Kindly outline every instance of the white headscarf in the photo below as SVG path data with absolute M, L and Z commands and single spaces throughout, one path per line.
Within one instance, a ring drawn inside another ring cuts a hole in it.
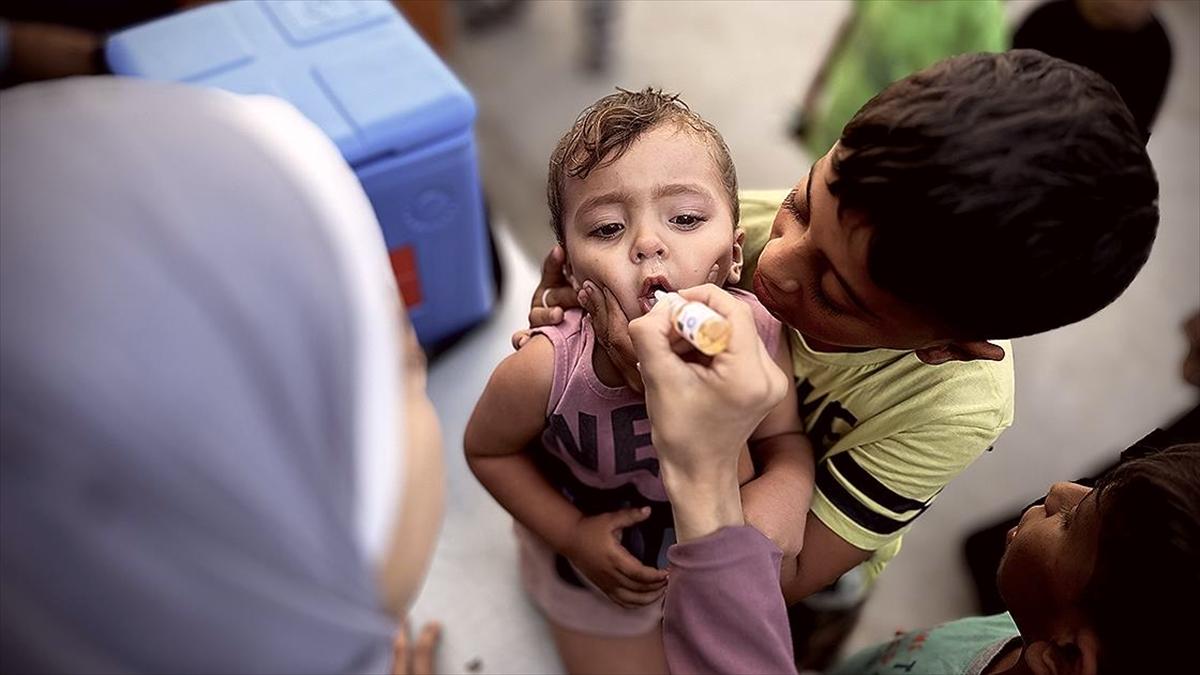
M 381 608 L 372 564 L 387 545 L 403 480 L 398 301 L 378 224 L 358 182 L 330 140 L 289 105 L 279 100 L 138 80 L 91 78 L 22 87 L 0 94 L 0 616 L 0 652 L 5 669 L 122 672 L 337 672 L 386 670 L 395 623 Z

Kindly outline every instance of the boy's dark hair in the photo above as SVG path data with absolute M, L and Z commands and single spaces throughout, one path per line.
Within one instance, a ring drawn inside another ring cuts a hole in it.
M 723 183 L 735 226 L 739 217 L 739 204 L 736 172 L 727 145 L 715 127 L 690 109 L 678 94 L 668 94 L 659 89 L 648 87 L 637 92 L 621 89 L 600 99 L 580 113 L 570 130 L 561 138 L 550 158 L 547 193 L 552 225 L 559 243 L 565 245 L 563 226 L 563 194 L 567 177 L 586 179 L 590 172 L 618 160 L 641 135 L 663 122 L 669 121 L 698 134 L 707 141 Z
M 998 54 L 973 54 L 947 59 L 888 86 L 860 109 L 844 128 L 832 166 L 836 174 L 828 187 L 840 200 L 839 208 L 859 211 L 873 229 L 868 266 L 877 285 L 932 314 L 961 339 L 1011 338 L 1046 331 L 1090 316 L 1120 296 L 1147 259 L 1158 222 L 1158 184 L 1139 129 L 1113 86 L 1092 71 L 1033 50 L 1016 50 Z
M 1090 579 L 1083 592 L 1082 608 L 1097 634 L 1100 645 L 1098 668 L 1101 675 L 1121 673 L 1154 673 L 1185 672 L 1185 664 L 1194 661 L 1195 613 L 1200 604 L 1200 444 L 1177 445 L 1160 453 L 1119 465 L 1097 485 L 1096 497 L 1100 520 L 1096 560 Z

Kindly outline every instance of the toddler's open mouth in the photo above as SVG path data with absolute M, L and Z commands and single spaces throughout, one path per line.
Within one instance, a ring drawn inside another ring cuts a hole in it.
M 647 276 L 642 283 L 641 291 L 638 297 L 638 304 L 643 314 L 648 313 L 654 305 L 656 301 L 654 296 L 657 291 L 671 292 L 676 290 L 667 278 L 663 275 Z

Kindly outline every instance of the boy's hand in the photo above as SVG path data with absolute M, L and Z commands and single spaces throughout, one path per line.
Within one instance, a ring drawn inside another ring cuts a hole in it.
M 614 294 L 607 288 L 595 286 L 591 281 L 586 281 L 580 291 L 578 301 L 592 317 L 596 340 L 603 348 L 610 360 L 619 371 L 628 386 L 638 393 L 644 392 L 645 388 L 638 365 L 638 360 L 629 331 L 629 320 L 620 306 Z M 711 283 L 720 272 L 720 265 L 715 263 L 710 270 L 705 282 Z
M 561 322 L 565 310 L 580 306 L 576 291 L 564 273 L 565 253 L 561 245 L 555 245 L 543 261 L 540 282 L 531 299 L 531 308 L 528 318 L 530 327 L 535 328 L 548 325 L 555 325 Z M 531 331 L 526 329 L 515 332 L 511 338 L 514 349 L 520 349 L 530 338 Z
M 637 359 L 629 332 L 629 321 L 614 295 L 608 288 L 597 287 L 590 281 L 585 281 L 577 299 L 591 316 L 596 340 L 602 347 L 629 387 L 640 393 L 645 390 L 637 363 Z
M 530 328 L 561 323 L 565 309 L 583 307 L 591 316 L 596 339 L 629 387 L 640 394 L 645 390 L 629 331 L 629 320 L 611 291 L 586 280 L 577 292 L 564 273 L 565 251 L 557 244 L 543 261 L 541 280 L 532 297 L 529 318 Z M 519 330 L 513 334 L 511 340 L 514 349 L 520 349 L 531 337 L 531 330 Z M 713 283 L 722 270 L 715 262 L 706 278 L 706 283 Z
M 622 529 L 643 521 L 651 514 L 648 506 L 640 509 L 629 509 L 582 518 L 571 542 L 563 553 L 582 573 L 614 602 L 623 608 L 634 608 L 646 605 L 659 599 L 665 591 L 667 574 L 663 571 L 643 565 L 619 543 Z

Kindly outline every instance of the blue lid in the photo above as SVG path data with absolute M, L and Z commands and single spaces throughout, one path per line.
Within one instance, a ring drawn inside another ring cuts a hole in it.
M 240 93 L 276 95 L 288 100 L 328 134 L 351 165 L 384 153 L 400 152 L 463 131 L 474 121 L 475 105 L 466 89 L 391 5 L 384 0 L 362 1 L 328 0 L 276 1 L 211 4 L 113 34 L 106 45 L 106 57 L 113 73 L 220 87 Z

